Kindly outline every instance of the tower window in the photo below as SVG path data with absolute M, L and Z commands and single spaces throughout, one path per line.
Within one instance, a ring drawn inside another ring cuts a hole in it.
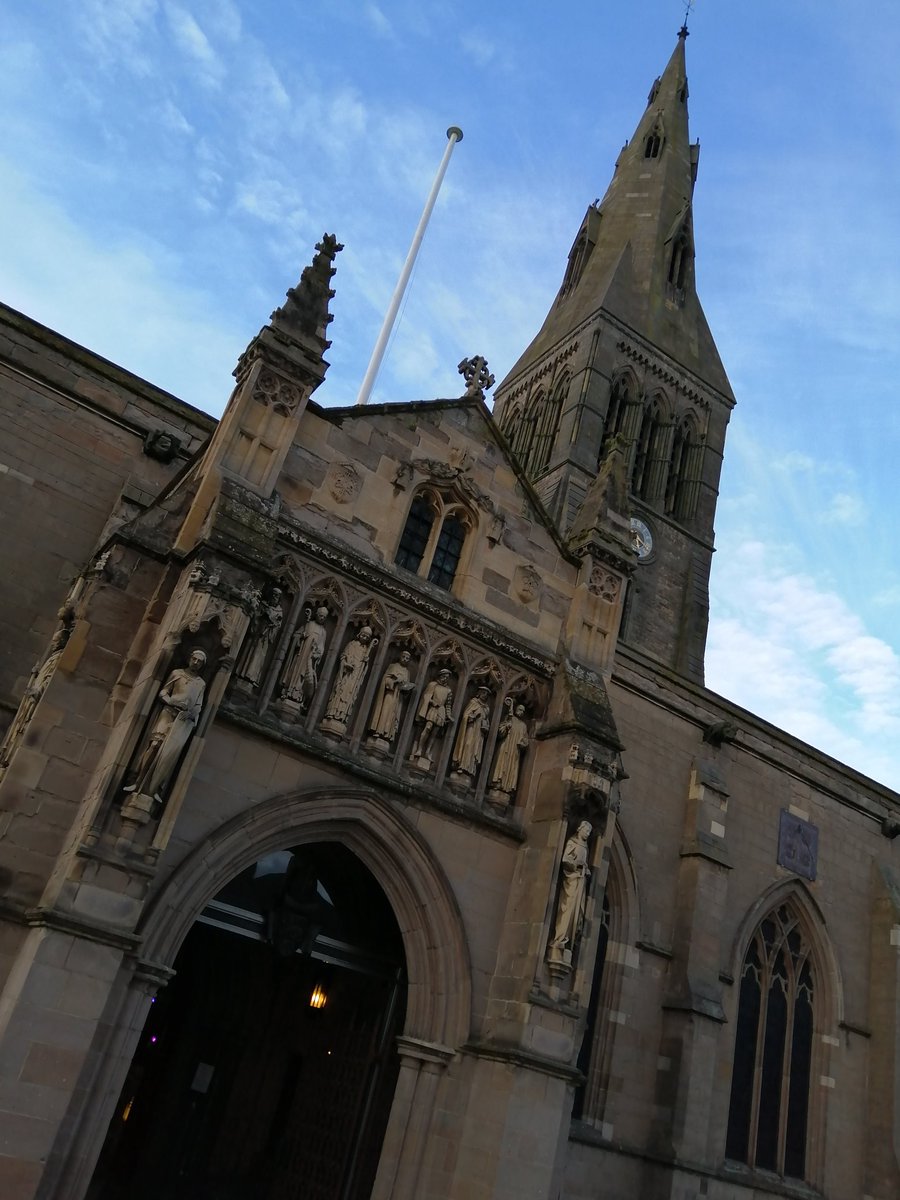
M 604 426 L 604 430 L 598 455 L 598 468 L 605 458 L 613 438 L 625 428 L 627 409 L 632 397 L 632 386 L 627 378 L 620 377 L 614 383 L 612 388 Z
M 814 1026 L 814 974 L 808 946 L 792 908 L 785 903 L 761 922 L 749 945 L 742 968 L 726 1146 L 726 1157 L 792 1178 L 803 1179 L 806 1173 L 807 1129 Z
M 474 522 L 468 510 L 450 496 L 443 496 L 436 489 L 428 488 L 413 498 L 394 561 L 397 565 L 415 573 L 442 589 L 450 590 L 454 582 L 468 532 L 473 528 Z
M 668 278 L 670 293 L 673 292 L 677 298 L 682 299 L 685 285 L 688 263 L 690 255 L 690 243 L 687 235 L 683 230 L 675 240 L 669 265 Z
M 658 157 L 661 149 L 661 138 L 658 131 L 655 130 L 646 137 L 644 147 L 644 157 L 649 159 Z
M 665 512 L 676 519 L 683 521 L 691 519 L 696 511 L 702 461 L 702 447 L 695 422 L 687 415 L 677 426 L 674 433 L 665 497 Z
M 645 409 L 637 441 L 632 478 L 632 492 L 641 499 L 650 500 L 656 497 L 660 491 L 659 468 L 664 455 L 667 436 L 667 427 L 664 423 L 659 403 L 655 401 Z

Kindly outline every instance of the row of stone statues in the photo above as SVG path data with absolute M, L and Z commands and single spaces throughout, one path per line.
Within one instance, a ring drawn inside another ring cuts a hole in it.
M 328 606 L 321 604 L 305 608 L 304 618 L 291 637 L 276 696 L 287 708 L 306 713 L 318 688 L 328 637 Z M 339 737 L 346 732 L 379 641 L 370 625 L 363 625 L 342 651 L 320 725 L 323 731 Z M 387 666 L 378 685 L 367 726 L 367 748 L 386 755 L 395 748 L 406 695 L 414 689 L 410 671 L 411 653 L 403 649 Z M 451 782 L 467 786 L 477 780 L 491 723 L 491 690 L 484 686 L 478 688 L 462 712 L 451 755 Z M 427 773 L 433 765 L 435 743 L 453 722 L 453 694 L 450 669 L 442 669 L 423 691 L 416 715 L 417 730 L 409 758 L 412 764 Z M 509 700 L 499 728 L 496 751 L 488 782 L 488 791 L 497 800 L 508 800 L 516 791 L 522 755 L 529 742 L 524 707 Z M 260 687 L 274 642 L 283 623 L 282 590 L 275 588 L 261 601 L 236 668 L 236 676 L 252 689 Z

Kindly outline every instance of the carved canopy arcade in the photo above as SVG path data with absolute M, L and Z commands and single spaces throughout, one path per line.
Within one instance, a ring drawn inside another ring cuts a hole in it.
M 534 726 L 544 713 L 555 663 L 497 627 L 398 580 L 397 576 L 319 540 L 297 526 L 284 525 L 279 532 L 290 547 L 275 566 L 274 577 L 264 584 L 265 610 L 251 628 L 239 660 L 254 667 L 237 673 L 223 707 L 223 715 L 284 741 L 346 757 L 348 768 L 369 778 L 380 775 L 405 790 L 446 803 L 480 808 L 501 819 L 514 808 L 525 775 Z

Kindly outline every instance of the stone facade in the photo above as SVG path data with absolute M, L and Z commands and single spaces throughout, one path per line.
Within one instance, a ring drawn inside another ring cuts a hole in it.
M 387 1052 L 393 1073 L 371 1169 L 315 1194 L 400 1200 L 523 1200 L 795 1196 L 882 1200 L 898 1195 L 896 1076 L 900 879 L 893 861 L 899 797 L 705 690 L 701 678 L 718 472 L 733 398 L 694 291 L 690 200 L 699 156 L 688 140 L 682 37 L 602 203 L 589 209 L 547 323 L 486 408 L 484 359 L 463 360 L 464 397 L 345 410 L 319 406 L 338 242 L 324 236 L 312 264 L 237 364 L 235 389 L 219 424 L 8 310 L 0 312 L 0 397 L 11 413 L 1 484 L 12 572 L 5 573 L 7 735 L 0 763 L 0 1193 L 11 1200 L 71 1200 L 108 1194 L 96 1168 L 131 1114 L 134 1071 L 154 1002 L 173 988 L 179 950 L 214 910 L 231 930 L 254 914 L 216 899 L 241 875 L 291 848 L 339 847 L 365 868 L 387 900 L 402 943 L 402 1021 Z M 329 961 L 310 909 L 296 900 L 256 942 Z M 198 1052 L 194 1107 L 217 1087 L 213 1052 Z M 312 1189 L 300 1160 L 294 1196 Z

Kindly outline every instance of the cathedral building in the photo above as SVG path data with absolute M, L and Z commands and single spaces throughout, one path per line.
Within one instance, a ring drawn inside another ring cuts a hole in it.
M 220 422 L 7 308 L 0 309 L 3 534 L 0 804 L 0 1196 L 12 1200 L 635 1200 L 760 1200 L 764 1197 L 895 1200 L 900 1192 L 900 877 L 894 861 L 900 797 L 706 689 L 703 668 L 718 482 L 734 397 L 697 295 L 692 200 L 700 149 L 689 141 L 684 29 L 600 201 L 588 205 L 543 325 L 486 405 L 493 380 L 482 357 L 463 360 L 460 398 L 339 408 L 319 404 L 340 242 L 325 234 L 299 282 L 241 356 Z

